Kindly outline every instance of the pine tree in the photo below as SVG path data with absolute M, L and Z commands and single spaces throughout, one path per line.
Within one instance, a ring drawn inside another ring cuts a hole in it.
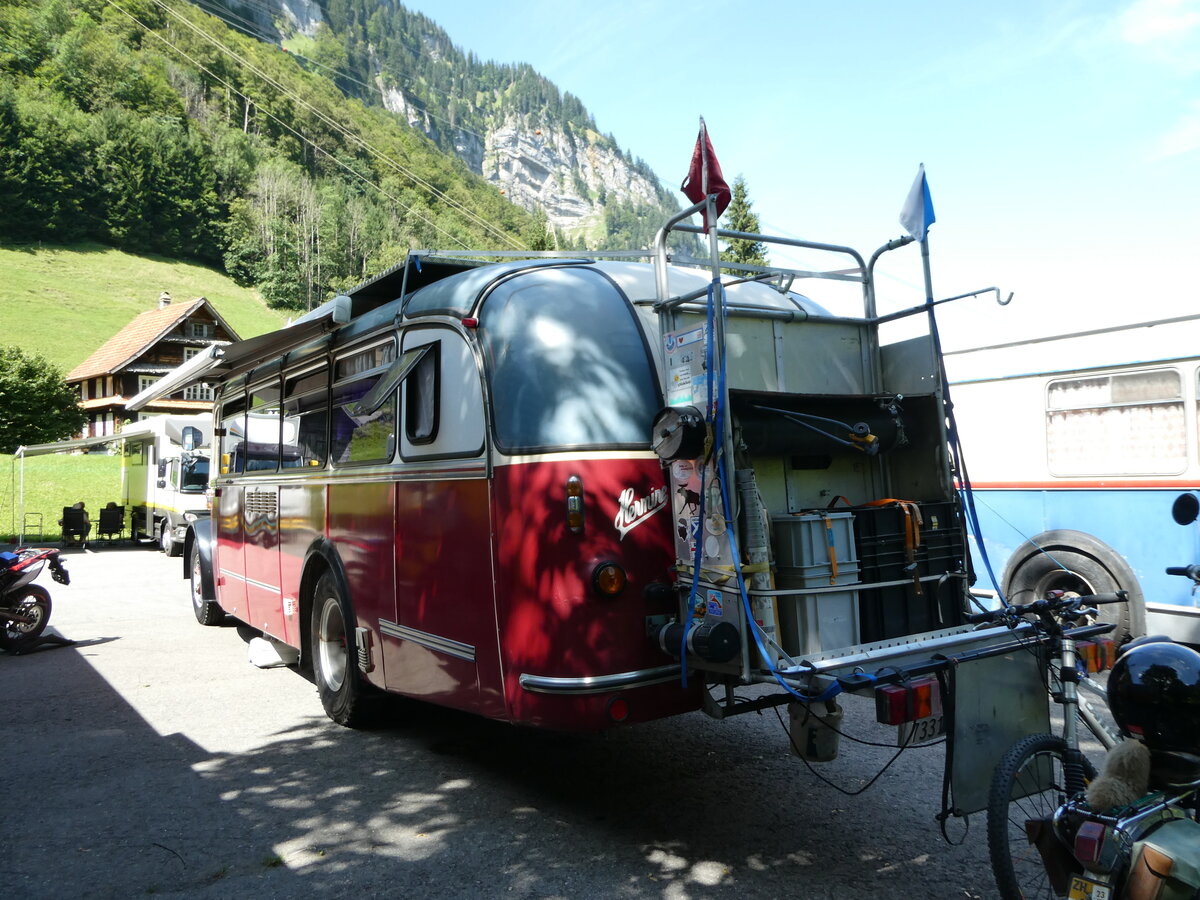
M 761 227 L 757 215 L 753 212 L 744 178 L 738 175 L 733 186 L 732 197 L 724 218 L 724 229 L 748 233 L 761 233 Z M 720 258 L 725 261 L 751 265 L 768 265 L 766 246 L 763 242 L 746 240 L 732 240 L 720 254 Z

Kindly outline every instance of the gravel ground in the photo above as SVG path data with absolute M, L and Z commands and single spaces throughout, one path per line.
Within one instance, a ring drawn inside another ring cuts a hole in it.
M 346 730 L 326 720 L 312 684 L 292 668 L 257 669 L 246 661 L 252 632 L 234 623 L 205 629 L 194 622 L 179 561 L 142 548 L 95 546 L 67 554 L 73 581 L 67 588 L 42 579 L 55 598 L 51 626 L 76 645 L 16 657 L 0 653 L 0 675 L 9 693 L 0 740 L 11 775 L 0 818 L 4 894 L 15 897 L 127 897 L 145 895 L 292 897 L 347 896 L 602 898 L 994 898 L 981 814 L 949 823 L 956 847 L 943 842 L 937 825 L 943 758 L 942 748 L 907 750 L 864 794 L 847 797 L 822 781 L 790 752 L 773 711 L 717 722 L 698 713 L 600 735 L 566 735 L 521 729 L 415 703 L 396 703 L 394 725 L 371 733 Z M 894 750 L 843 744 L 841 757 L 817 772 L 845 789 L 857 790 L 880 771 Z M 894 742 L 894 730 L 876 725 L 868 703 L 849 697 L 845 728 L 875 741 Z

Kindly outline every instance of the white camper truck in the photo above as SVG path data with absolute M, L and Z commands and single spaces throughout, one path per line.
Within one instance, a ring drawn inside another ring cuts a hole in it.
M 164 552 L 171 556 L 179 555 L 188 523 L 209 515 L 205 493 L 209 480 L 209 447 L 212 437 L 212 418 L 209 413 L 189 416 L 162 415 L 146 419 L 123 428 L 119 436 L 123 443 L 122 500 L 124 505 L 131 508 L 131 526 L 134 537 L 154 537 Z

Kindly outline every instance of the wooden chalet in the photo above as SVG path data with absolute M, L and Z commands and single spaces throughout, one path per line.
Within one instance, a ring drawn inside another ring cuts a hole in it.
M 172 303 L 169 294 L 163 292 L 157 309 L 142 313 L 65 376 L 67 383 L 77 386 L 89 420 L 82 437 L 94 437 L 118 433 L 121 421 L 169 412 L 180 414 L 205 412 L 211 410 L 213 393 L 208 385 L 200 384 L 152 402 L 138 414 L 125 409 L 126 401 L 210 344 L 236 341 L 240 338 L 206 298 L 201 297 L 185 303 Z

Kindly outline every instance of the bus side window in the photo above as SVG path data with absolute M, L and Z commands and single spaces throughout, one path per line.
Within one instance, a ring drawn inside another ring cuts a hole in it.
M 396 408 L 395 395 L 370 412 L 358 412 L 358 401 L 365 397 L 395 359 L 396 344 L 393 340 L 336 360 L 332 398 L 332 414 L 330 443 L 331 457 L 336 465 L 390 460 L 394 451 Z
M 285 379 L 283 410 L 283 439 L 281 447 L 281 464 L 283 468 L 307 468 L 324 466 L 328 449 L 329 398 L 328 394 L 329 374 L 328 365 L 324 364 L 320 368 L 297 375 L 290 375 Z
M 224 431 L 220 445 L 219 473 L 223 475 L 240 473 L 244 467 L 243 443 L 245 430 L 245 397 L 240 386 L 236 390 L 224 395 L 220 415 L 221 427 Z
M 416 328 L 405 332 L 403 351 L 406 356 L 425 347 L 429 348 L 406 376 L 403 387 L 404 427 L 401 451 L 404 459 L 460 458 L 478 456 L 484 449 L 485 418 L 481 380 L 474 353 L 460 334 L 444 329 Z
M 250 472 L 276 471 L 280 454 L 280 386 L 277 378 L 254 387 L 250 391 L 250 406 L 246 420 L 245 471 Z
M 437 434 L 439 395 L 439 382 L 440 342 L 435 342 L 429 351 L 425 353 L 406 379 L 405 412 L 405 427 L 407 440 L 414 445 L 428 444 L 434 441 Z

